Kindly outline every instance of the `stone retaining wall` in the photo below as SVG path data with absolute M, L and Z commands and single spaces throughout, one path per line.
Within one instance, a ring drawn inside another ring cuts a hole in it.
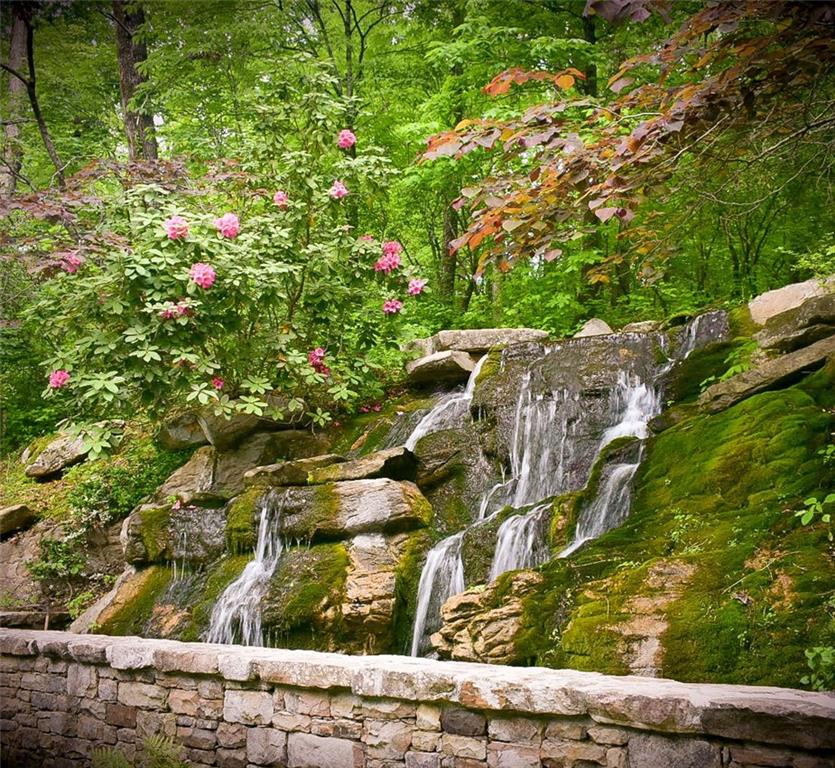
M 181 643 L 171 641 L 0 629 L 2 766 L 88 766 L 93 748 L 112 745 L 131 759 L 149 734 L 166 733 L 180 743 L 189 764 L 237 768 L 284 766 L 291 768 L 478 768 L 526 768 L 540 765 L 555 768 L 706 768 L 772 766 L 815 768 L 835 765 L 835 697 L 786 689 L 686 684 L 646 678 L 605 676 L 593 673 L 444 662 L 393 656 L 355 657 L 311 652 Z

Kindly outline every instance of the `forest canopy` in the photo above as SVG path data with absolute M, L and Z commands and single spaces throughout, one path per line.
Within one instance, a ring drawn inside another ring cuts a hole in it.
M 564 336 L 595 315 L 614 326 L 737 303 L 772 287 L 835 271 L 832 177 L 835 145 L 835 3 L 743 0 L 668 3 L 650 0 L 213 0 L 197 2 L 13 1 L 2 5 L 0 212 L 2 448 L 8 451 L 68 418 L 82 424 L 139 413 L 162 415 L 199 403 L 225 415 L 242 413 L 326 423 L 344 413 L 378 402 L 400 381 L 403 343 L 443 328 L 529 326 Z

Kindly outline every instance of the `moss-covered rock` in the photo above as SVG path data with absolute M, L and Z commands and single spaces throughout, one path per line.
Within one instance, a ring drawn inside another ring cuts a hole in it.
M 349 560 L 344 543 L 331 543 L 307 547 L 292 548 L 283 555 L 273 576 L 263 604 L 262 619 L 265 634 L 271 644 L 286 647 L 331 650 L 338 648 L 341 631 L 341 613 L 339 609 L 345 589 Z
M 265 488 L 254 486 L 249 488 L 230 502 L 227 508 L 226 517 L 226 529 L 225 533 L 227 549 L 230 553 L 239 554 L 253 551 L 256 544 L 259 513 L 258 502 L 265 492 Z
M 116 635 L 147 635 L 147 628 L 161 597 L 171 582 L 172 572 L 170 567 L 155 565 L 138 571 L 130 577 L 124 580 L 116 595 L 108 607 L 100 614 L 95 631 L 105 634 Z

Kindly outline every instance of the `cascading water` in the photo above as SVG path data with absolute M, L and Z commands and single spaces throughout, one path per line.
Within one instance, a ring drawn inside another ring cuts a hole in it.
M 226 588 L 213 608 L 206 638 L 206 642 L 227 644 L 236 643 L 251 646 L 262 646 L 264 642 L 261 623 L 261 602 L 267 591 L 270 581 L 285 547 L 279 532 L 279 522 L 287 491 L 270 490 L 260 501 L 260 519 L 254 559 L 248 563 L 239 577 Z
M 537 506 L 526 514 L 513 516 L 504 521 L 498 530 L 496 547 L 488 579 L 492 581 L 505 572 L 518 569 L 535 567 L 547 561 L 550 553 L 547 544 L 547 526 L 551 504 L 543 504 Z
M 418 588 L 417 605 L 410 655 L 415 656 L 425 650 L 427 636 L 439 628 L 440 608 L 449 597 L 464 591 L 465 587 L 461 548 L 463 540 L 463 531 L 438 542 L 429 552 L 421 574 Z
M 721 310 L 717 310 L 698 315 L 687 322 L 681 333 L 679 348 L 676 356 L 678 360 L 685 360 L 692 352 L 710 342 L 722 339 L 729 334 L 729 324 L 727 312 Z
M 476 382 L 487 356 L 485 355 L 478 362 L 471 373 L 465 388 L 462 392 L 455 392 L 442 396 L 429 412 L 422 418 L 406 441 L 405 445 L 409 450 L 413 450 L 421 438 L 428 434 L 458 426 L 468 417 Z

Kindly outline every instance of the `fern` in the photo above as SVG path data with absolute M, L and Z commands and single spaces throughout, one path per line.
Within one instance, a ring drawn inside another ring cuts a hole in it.
M 187 764 L 182 761 L 180 754 L 180 747 L 169 737 L 158 733 L 147 738 L 143 741 L 141 751 L 137 754 L 135 762 L 131 763 L 117 748 L 105 748 L 95 749 L 92 754 L 92 768 L 188 768 Z

